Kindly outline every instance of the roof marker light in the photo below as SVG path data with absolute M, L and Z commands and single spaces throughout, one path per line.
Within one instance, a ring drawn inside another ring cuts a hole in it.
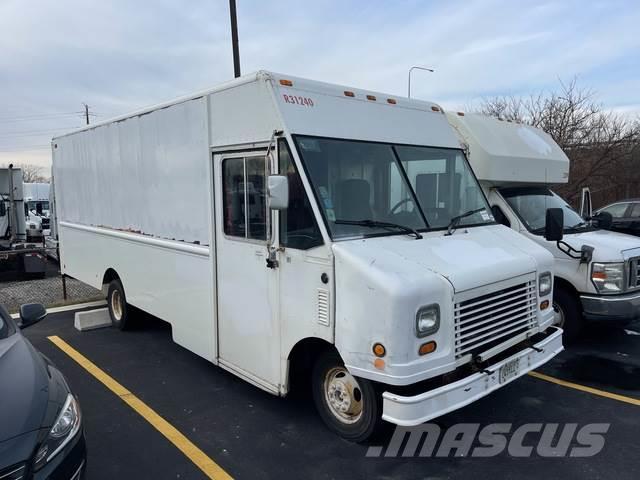
M 457 111 L 458 116 L 463 116 L 466 114 L 463 112 L 459 111 L 458 113 Z
M 292 81 L 284 79 L 280 79 L 279 82 L 281 85 L 286 86 L 292 87 L 293 85 Z
M 388 97 L 387 101 L 389 104 L 393 104 L 393 105 L 397 104 L 397 101 L 395 99 L 389 98 Z
M 355 97 L 355 96 L 354 92 L 350 91 L 344 91 L 344 95 L 348 97 Z
M 376 101 L 377 100 L 375 96 L 371 95 L 366 95 L 367 100 L 374 101 Z
M 431 110 L 435 112 L 439 112 L 440 110 L 440 108 L 436 106 L 431 106 Z

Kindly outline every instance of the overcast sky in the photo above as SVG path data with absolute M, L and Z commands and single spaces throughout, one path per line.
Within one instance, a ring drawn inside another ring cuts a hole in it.
M 559 79 L 569 80 L 577 75 L 580 86 L 594 88 L 605 107 L 633 115 L 640 113 L 640 4 L 637 0 L 617 1 L 523 1 L 507 0 L 419 1 L 277 1 L 237 0 L 242 73 L 263 69 L 406 96 L 408 67 L 419 64 L 436 68 L 436 73 L 413 72 L 413 96 L 435 101 L 449 108 L 462 108 L 484 96 L 500 94 L 524 94 L 557 87 Z M 60 0 L 52 1 L 0 0 L 0 165 L 13 161 L 50 165 L 50 136 L 82 125 L 82 101 L 90 105 L 92 122 L 215 85 L 233 76 L 227 0 L 188 1 Z

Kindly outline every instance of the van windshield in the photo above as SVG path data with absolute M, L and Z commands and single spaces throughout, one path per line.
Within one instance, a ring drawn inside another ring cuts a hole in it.
M 493 222 L 486 200 L 461 150 L 397 145 L 381 143 L 302 136 L 295 136 L 295 142 L 333 239 L 399 234 L 407 234 L 407 228 L 419 231 L 445 229 L 455 217 L 477 211 L 458 220 L 457 226 L 472 226 Z
M 524 223 L 527 229 L 533 233 L 543 235 L 546 225 L 546 210 L 550 208 L 562 208 L 564 215 L 564 231 L 567 232 L 590 229 L 592 228 L 577 212 L 560 197 L 547 187 L 512 187 L 508 188 L 503 188 L 499 190 L 503 197 Z

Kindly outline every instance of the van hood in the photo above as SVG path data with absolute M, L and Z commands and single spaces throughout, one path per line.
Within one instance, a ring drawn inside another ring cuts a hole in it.
M 552 256 L 539 246 L 502 225 L 491 225 L 481 227 L 461 228 L 455 231 L 453 235 L 448 236 L 442 231 L 425 233 L 420 240 L 404 235 L 396 235 L 335 243 L 333 247 L 336 257 L 359 257 L 375 269 L 379 269 L 382 275 L 386 273 L 403 276 L 410 275 L 418 270 L 423 274 L 428 271 L 446 278 L 456 293 L 521 275 L 541 269 L 552 270 Z
M 640 256 L 640 238 L 625 234 L 614 232 L 607 230 L 596 230 L 577 233 L 564 234 L 564 241 L 579 251 L 583 244 L 594 247 L 593 260 L 597 262 L 618 262 L 624 259 L 636 256 Z

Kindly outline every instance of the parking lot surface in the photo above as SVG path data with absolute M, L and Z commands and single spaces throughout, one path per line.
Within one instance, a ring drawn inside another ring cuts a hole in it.
M 442 428 L 461 423 L 509 423 L 517 426 L 528 423 L 576 423 L 580 426 L 590 423 L 610 423 L 602 452 L 591 458 L 547 458 L 534 454 L 529 458 L 515 458 L 505 452 L 492 458 L 420 458 L 373 458 L 365 456 L 370 445 L 387 445 L 391 432 L 364 446 L 343 441 L 325 428 L 316 414 L 309 394 L 300 391 L 284 400 L 267 394 L 173 343 L 169 325 L 139 313 L 132 331 L 122 332 L 110 328 L 80 333 L 73 328 L 73 312 L 51 314 L 46 320 L 25 331 L 27 337 L 65 373 L 82 406 L 89 453 L 87 479 L 125 478 L 182 479 L 208 478 L 197 465 L 137 412 L 48 338 L 56 335 L 151 408 L 232 477 L 243 479 L 294 478 L 308 479 L 423 478 L 640 478 L 640 460 L 638 456 L 638 433 L 640 429 L 640 399 L 640 339 L 638 323 L 624 329 L 593 328 L 580 344 L 572 346 L 538 371 L 554 379 L 567 380 L 569 386 L 526 375 L 483 399 L 434 421 Z M 577 390 L 572 385 L 588 387 L 603 395 Z M 607 397 L 607 393 L 618 395 L 629 402 Z

